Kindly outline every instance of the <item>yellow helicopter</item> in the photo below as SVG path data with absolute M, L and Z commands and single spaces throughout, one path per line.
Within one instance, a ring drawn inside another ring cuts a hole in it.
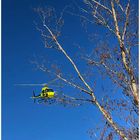
M 45 101 L 46 103 L 47 99 L 53 99 L 55 96 L 56 95 L 53 89 L 52 89 L 47 86 L 48 84 L 44 83 L 46 84 L 17 84 L 15 85 L 26 86 L 43 86 L 42 90 L 41 88 L 41 93 L 39 95 L 35 95 L 35 93 L 33 90 L 33 96 L 30 98 L 34 99 L 34 103 L 35 102 L 37 98 L 38 102 L 42 102 Z M 57 80 L 58 79 L 55 79 L 50 82 L 49 83 L 49 84 L 53 82 Z
M 46 84 L 42 89 L 40 94 L 36 96 L 34 91 L 33 90 L 33 95 L 34 96 L 30 97 L 34 99 L 34 102 L 37 101 L 35 99 L 40 99 L 40 101 L 41 101 L 54 98 L 55 94 L 54 90 L 49 88 Z
M 46 86 L 44 88 L 43 86 L 41 93 L 40 94 L 36 96 L 37 95 L 33 94 L 32 98 L 53 98 L 55 94 L 56 93 L 52 90 L 54 89 L 51 89 Z M 34 93 L 34 92 L 33 91 L 33 93 Z

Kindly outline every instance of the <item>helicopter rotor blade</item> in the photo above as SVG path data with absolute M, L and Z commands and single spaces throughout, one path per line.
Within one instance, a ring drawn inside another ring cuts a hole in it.
M 49 85 L 56 81 L 57 80 L 59 79 L 57 78 L 54 79 L 47 83 L 37 84 L 32 83 L 34 84 L 31 83 L 27 84 L 22 83 L 18 84 L 15 84 L 15 86 L 42 86 Z
M 42 84 L 15 84 L 15 86 L 44 86 L 48 83 L 44 83 Z

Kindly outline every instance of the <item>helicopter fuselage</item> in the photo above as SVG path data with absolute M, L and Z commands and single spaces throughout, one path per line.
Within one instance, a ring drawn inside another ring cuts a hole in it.
M 45 89 L 47 90 L 42 90 L 42 92 L 37 96 L 33 96 L 34 100 L 36 97 L 36 99 L 41 98 L 53 98 L 55 94 L 55 92 L 51 89 Z

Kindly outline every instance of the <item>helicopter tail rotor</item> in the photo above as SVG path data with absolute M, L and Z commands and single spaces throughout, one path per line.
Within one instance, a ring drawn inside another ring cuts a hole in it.
M 33 94 L 34 104 L 36 101 L 35 96 L 35 92 L 33 90 Z

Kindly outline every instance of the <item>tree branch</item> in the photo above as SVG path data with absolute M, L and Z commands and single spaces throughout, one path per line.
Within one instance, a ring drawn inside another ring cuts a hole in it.
M 51 73 L 57 77 L 59 79 L 72 86 L 75 88 L 79 89 L 81 91 L 86 93 L 90 95 L 92 93 L 90 92 L 76 84 L 66 79 L 59 74 L 53 73 L 43 65 L 40 65 L 36 62 L 34 62 L 40 70 L 44 71 L 45 72 Z
M 49 28 L 45 23 L 45 22 L 44 20 L 43 25 L 48 31 L 51 35 L 55 42 L 58 47 L 63 53 L 70 62 L 74 68 L 78 75 L 81 80 L 90 91 L 92 94 L 93 92 L 93 90 L 91 88 L 84 79 L 77 67 L 74 62 L 69 56 L 59 43 L 56 38 L 55 36 Z
M 112 13 L 114 21 L 116 31 L 116 35 L 118 39 L 120 47 L 122 59 L 123 64 L 130 78 L 132 92 L 133 92 L 134 101 L 137 107 L 138 107 L 139 103 L 138 91 L 137 86 L 134 75 L 133 71 L 129 66 L 126 59 L 126 51 L 124 46 L 124 42 L 122 40 L 118 25 L 117 17 L 116 16 L 116 12 L 115 10 L 113 1 L 111 0 Z
M 128 2 L 126 10 L 125 14 L 126 12 L 126 19 L 123 31 L 122 37 L 122 41 L 124 41 L 124 38 L 126 33 L 126 29 L 128 25 L 129 21 L 129 17 L 130 7 L 130 3 Z

